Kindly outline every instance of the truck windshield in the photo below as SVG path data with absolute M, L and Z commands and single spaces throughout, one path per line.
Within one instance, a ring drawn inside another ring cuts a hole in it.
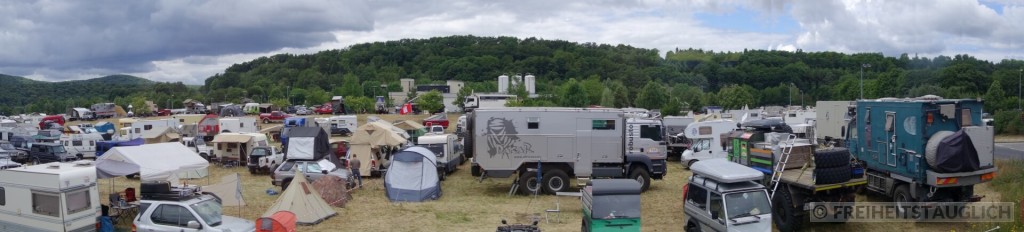
M 62 146 L 52 146 L 51 149 L 53 153 L 66 153 L 66 151 L 64 147 Z
M 640 195 L 607 195 L 603 196 L 594 196 L 592 217 L 595 218 L 605 219 L 628 218 L 640 218 L 641 214 L 640 209 Z
M 196 203 L 189 206 L 210 226 L 217 226 L 221 224 L 222 220 L 222 211 L 221 204 L 212 198 L 198 203 Z
M 726 194 L 725 199 L 726 197 L 726 204 L 728 215 L 728 219 L 734 219 L 743 217 L 767 214 L 771 213 L 771 209 L 766 192 L 762 190 L 754 191 Z
M 432 152 L 438 157 L 442 157 L 444 154 L 444 144 L 424 144 L 426 145 L 421 145 L 423 146 L 430 150 Z

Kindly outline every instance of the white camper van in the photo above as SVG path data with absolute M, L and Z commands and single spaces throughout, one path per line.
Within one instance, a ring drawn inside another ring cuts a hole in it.
M 0 171 L 0 203 L 0 212 L 0 227 L 5 231 L 91 231 L 95 230 L 96 217 L 100 216 L 101 206 L 99 200 L 99 193 L 95 166 L 89 161 L 79 161 L 72 163 L 51 163 L 4 170 Z
M 221 132 L 248 133 L 259 133 L 259 130 L 257 122 L 255 118 L 247 117 L 240 117 L 238 118 L 223 118 L 219 119 L 219 125 Z
M 330 129 L 329 134 L 333 135 L 337 134 L 350 136 L 357 128 L 357 115 L 342 115 L 340 116 L 333 116 L 329 118 Z
M 76 156 L 80 159 L 87 158 L 95 159 L 96 147 L 96 143 L 104 140 L 101 134 L 66 134 L 66 135 L 62 135 L 59 141 L 65 148 L 68 153 Z
M 691 147 L 683 152 L 681 160 L 688 167 L 700 160 L 716 158 L 724 158 L 728 155 L 722 145 L 722 134 L 737 129 L 737 124 L 731 120 L 713 120 L 711 121 L 706 121 L 690 123 L 685 130 L 684 134 L 691 142 Z
M 437 158 L 438 175 L 442 181 L 448 174 L 454 172 L 459 165 L 463 163 L 465 159 L 463 153 L 461 143 L 459 143 L 457 137 L 453 134 L 433 134 L 420 136 L 417 141 L 418 145 L 426 148 L 433 152 Z

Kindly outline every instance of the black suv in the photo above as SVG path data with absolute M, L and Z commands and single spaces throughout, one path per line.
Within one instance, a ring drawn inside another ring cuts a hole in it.
M 31 146 L 29 153 L 30 159 L 33 164 L 40 164 L 52 162 L 65 162 L 78 160 L 79 158 L 68 153 L 62 145 L 54 143 L 36 143 Z

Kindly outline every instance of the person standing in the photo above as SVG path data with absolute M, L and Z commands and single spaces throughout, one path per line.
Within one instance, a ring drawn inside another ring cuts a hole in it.
M 352 154 L 352 156 L 349 160 L 349 167 L 350 173 L 354 176 L 355 180 L 358 180 L 358 185 L 360 189 L 362 185 L 362 180 L 361 175 L 359 170 L 361 163 L 356 154 Z

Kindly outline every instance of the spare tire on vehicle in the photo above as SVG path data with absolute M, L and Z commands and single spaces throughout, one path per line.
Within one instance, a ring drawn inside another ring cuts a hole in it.
M 814 170 L 815 184 L 833 184 L 840 183 L 848 181 L 852 178 L 852 172 L 851 166 L 848 165 L 844 166 L 827 168 L 817 167 Z
M 814 152 L 814 163 L 816 168 L 829 168 L 843 166 L 850 166 L 850 153 L 847 148 L 837 147 L 832 148 L 828 148 L 816 150 Z

